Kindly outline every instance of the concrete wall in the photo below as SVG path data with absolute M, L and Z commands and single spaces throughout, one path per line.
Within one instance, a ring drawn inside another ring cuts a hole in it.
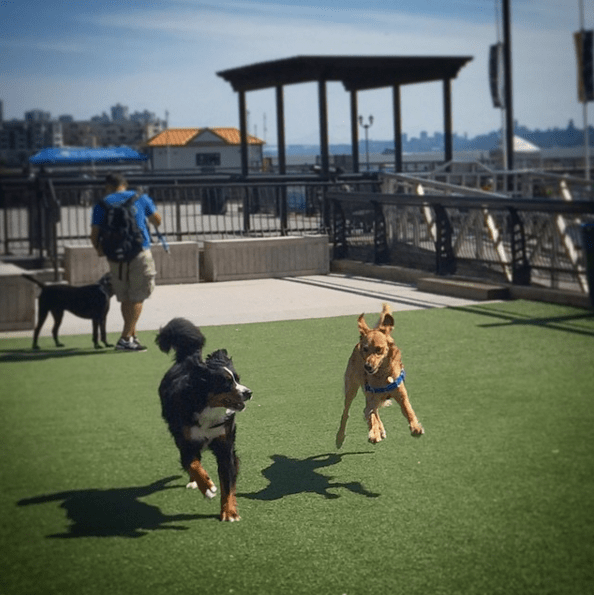
M 204 276 L 206 281 L 217 281 L 324 274 L 329 273 L 329 254 L 328 237 L 324 235 L 318 236 L 260 238 L 204 241 Z
M 0 263 L 0 331 L 28 330 L 35 327 L 35 300 L 37 289 L 37 285 L 21 276 L 25 271 L 19 267 L 11 264 Z
M 155 262 L 157 273 L 156 284 L 198 283 L 199 279 L 199 266 L 198 243 L 189 242 L 170 242 L 170 252 L 166 253 L 161 245 L 154 245 L 151 249 Z M 65 246 L 64 264 L 65 278 L 70 285 L 84 285 L 96 282 L 104 273 L 108 272 L 109 268 L 106 259 L 98 256 L 92 246 Z

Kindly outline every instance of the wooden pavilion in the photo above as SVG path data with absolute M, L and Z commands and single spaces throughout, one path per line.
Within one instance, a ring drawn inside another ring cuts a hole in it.
M 312 82 L 318 83 L 319 119 L 321 158 L 321 176 L 329 176 L 329 164 L 328 120 L 326 90 L 326 82 L 341 82 L 350 96 L 350 112 L 353 166 L 354 173 L 359 171 L 358 129 L 357 91 L 393 87 L 395 171 L 402 172 L 401 110 L 400 89 L 402 85 L 443 81 L 444 142 L 445 162 L 451 161 L 453 156 L 451 82 L 458 74 L 461 68 L 473 58 L 439 56 L 435 57 L 397 56 L 298 56 L 289 58 L 259 63 L 222 71 L 217 74 L 232 85 L 239 97 L 239 116 L 241 137 L 242 173 L 244 177 L 248 175 L 248 162 L 246 100 L 246 92 L 271 88 L 276 89 L 276 108 L 279 173 L 286 174 L 286 156 L 284 110 L 284 85 Z

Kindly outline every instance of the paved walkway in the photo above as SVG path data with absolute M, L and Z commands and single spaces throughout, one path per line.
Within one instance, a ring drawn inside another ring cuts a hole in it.
M 208 283 L 157 286 L 153 295 L 145 303 L 138 330 L 156 330 L 178 315 L 186 317 L 199 326 L 219 325 L 317 318 L 380 312 L 382 302 L 388 302 L 394 311 L 433 308 L 471 304 L 476 301 L 421 292 L 412 286 L 394 282 L 333 274 L 330 275 Z M 60 330 L 60 335 L 91 333 L 91 321 L 80 319 L 69 313 L 65 313 Z M 113 297 L 107 323 L 107 332 L 117 332 L 121 330 L 122 322 L 117 303 Z M 0 337 L 21 337 L 31 336 L 32 331 L 0 332 Z M 52 319 L 49 315 L 39 336 L 51 336 Z

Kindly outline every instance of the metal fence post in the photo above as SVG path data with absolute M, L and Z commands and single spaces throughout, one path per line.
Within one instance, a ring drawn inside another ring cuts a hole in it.
M 250 204 L 249 187 L 244 185 L 243 211 L 243 230 L 246 234 L 250 231 Z
M 456 260 L 452 246 L 452 227 L 445 208 L 441 204 L 436 204 L 432 206 L 435 212 L 436 236 L 435 248 L 436 252 L 436 273 L 439 275 L 444 275 L 455 274 L 457 267 Z
M 288 216 L 287 193 L 287 188 L 284 184 L 283 186 L 277 187 L 279 204 L 280 226 L 281 236 L 288 236 Z
M 332 224 L 333 256 L 336 259 L 343 259 L 348 257 L 348 249 L 346 227 L 346 221 L 342 207 L 339 201 L 335 200 L 332 203 L 333 226 Z
M 509 226 L 511 253 L 512 279 L 512 284 L 523 285 L 530 285 L 531 269 L 526 253 L 525 231 L 523 223 L 515 208 L 509 206 Z
M 374 212 L 374 264 L 384 264 L 388 263 L 390 258 L 387 237 L 386 223 L 382 206 L 378 201 L 372 201 Z

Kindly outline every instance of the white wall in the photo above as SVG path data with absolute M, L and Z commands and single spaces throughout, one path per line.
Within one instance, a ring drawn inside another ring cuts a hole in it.
M 211 154 L 216 153 L 220 154 L 220 166 L 216 167 L 216 171 L 224 170 L 240 173 L 241 169 L 241 147 L 236 145 L 209 145 L 205 146 L 171 147 L 156 147 L 152 149 L 153 169 L 158 170 L 183 170 L 202 171 L 204 167 L 196 165 L 196 154 Z M 248 161 L 250 170 L 261 169 L 262 161 L 262 145 L 248 145 Z

